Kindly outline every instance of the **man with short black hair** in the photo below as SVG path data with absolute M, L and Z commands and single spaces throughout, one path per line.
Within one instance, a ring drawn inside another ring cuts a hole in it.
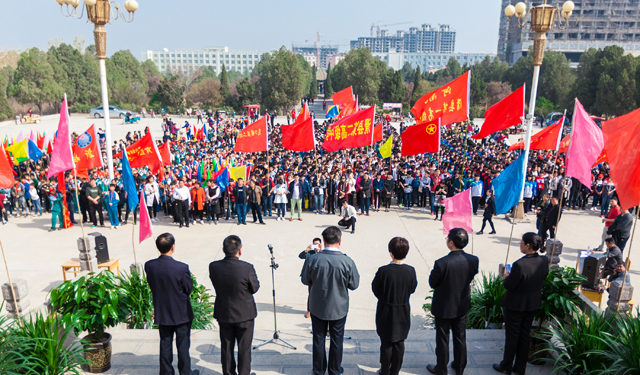
M 353 206 L 349 205 L 345 199 L 342 203 L 341 214 L 342 218 L 338 223 L 339 226 L 344 226 L 347 231 L 350 227 L 352 229 L 351 234 L 355 233 L 355 224 L 357 220 L 357 210 Z
M 412 266 L 406 265 L 404 261 L 409 250 L 409 243 L 405 238 L 395 237 L 389 242 L 388 249 L 392 260 L 390 264 L 379 268 L 372 282 L 372 290 L 378 301 L 376 312 L 376 329 L 381 341 L 380 354 L 380 360 L 381 366 L 380 375 L 398 375 L 402 366 L 404 351 L 404 342 L 408 335 L 411 320 L 409 299 L 411 294 L 415 292 L 417 281 L 415 270 Z
M 239 237 L 235 235 L 229 235 L 223 242 L 224 259 L 210 263 L 209 268 L 211 281 L 216 292 L 214 317 L 218 322 L 220 330 L 222 375 L 249 375 L 251 371 L 251 343 L 253 338 L 254 322 L 257 315 L 257 311 L 253 295 L 259 290 L 259 284 L 254 267 L 250 263 L 238 260 L 242 254 L 242 243 Z M 236 373 L 236 362 L 234 358 L 234 349 L 236 341 L 238 345 L 238 364 Z
M 160 375 L 174 375 L 174 370 L 172 365 L 173 355 L 173 336 L 176 335 L 176 345 L 178 353 L 178 369 L 180 375 L 198 375 L 200 370 L 191 370 L 189 353 L 191 324 L 194 317 L 190 300 L 190 296 L 193 286 L 193 282 L 188 265 L 174 260 L 173 255 L 175 251 L 175 237 L 169 233 L 164 233 L 157 237 L 156 244 L 157 248 L 161 254 L 158 258 L 147 262 L 144 267 L 148 283 L 153 296 L 154 314 L 154 323 L 159 326 L 160 342 Z
M 313 375 L 324 375 L 327 370 L 329 375 L 339 375 L 343 372 L 341 366 L 343 349 L 344 329 L 349 306 L 349 297 L 348 290 L 355 290 L 359 285 L 359 274 L 353 260 L 339 250 L 341 243 L 341 231 L 338 227 L 332 226 L 325 229 L 322 233 L 324 244 L 324 250 L 306 259 L 301 274 L 302 284 L 309 286 L 309 310 L 311 314 L 313 337 Z M 328 328 L 330 335 L 330 346 L 328 363 L 325 353 L 325 336 Z
M 446 375 L 449 361 L 449 330 L 453 332 L 454 356 L 452 367 L 458 375 L 463 374 L 467 363 L 466 336 L 466 316 L 470 308 L 470 284 L 478 272 L 479 260 L 476 256 L 468 254 L 461 249 L 467 246 L 469 240 L 467 232 L 461 228 L 452 228 L 446 239 L 446 244 L 450 251 L 448 255 L 439 259 L 435 263 L 429 278 L 429 284 L 434 290 L 431 311 L 435 319 L 437 365 L 427 365 L 428 372 L 439 375 Z
M 615 240 L 611 237 L 605 239 L 605 243 L 607 250 L 606 261 L 602 275 L 603 279 L 613 274 L 617 265 L 623 261 L 622 257 L 623 257 L 621 249 L 615 244 Z

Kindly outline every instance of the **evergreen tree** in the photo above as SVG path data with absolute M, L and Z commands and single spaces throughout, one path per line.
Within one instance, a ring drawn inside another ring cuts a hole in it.
M 222 69 L 220 75 L 220 81 L 221 85 L 220 92 L 224 101 L 227 102 L 231 99 L 231 91 L 229 83 L 229 81 L 226 68 L 223 62 L 222 67 Z
M 329 63 L 327 68 L 326 75 L 326 79 L 324 87 L 324 95 L 325 99 L 330 99 L 332 96 L 334 92 L 332 85 L 331 72 L 331 64 Z
M 312 74 L 310 86 L 309 95 L 312 98 L 317 98 L 318 94 L 318 90 L 317 71 L 317 67 L 314 65 L 312 68 Z
M 422 85 L 422 78 L 419 64 L 416 68 L 414 75 L 414 83 L 412 96 L 411 101 L 411 105 L 413 106 L 420 97 L 420 89 Z

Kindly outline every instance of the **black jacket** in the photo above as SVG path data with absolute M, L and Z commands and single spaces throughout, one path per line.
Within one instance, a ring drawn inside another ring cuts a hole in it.
M 244 195 L 243 193 L 243 198 L 241 201 L 239 194 L 239 188 L 236 184 L 233 189 L 233 195 L 235 199 L 235 203 L 238 204 L 247 204 L 249 200 L 248 198 L 249 192 L 249 188 L 247 185 L 243 185 L 241 189 L 243 189 Z
M 392 194 L 395 187 L 395 181 L 391 178 L 389 177 L 384 180 L 383 191 L 383 193 L 386 195 Z
M 496 214 L 496 211 L 495 200 L 493 196 L 486 201 L 485 209 L 484 210 L 483 217 L 489 219 L 494 215 Z
M 211 281 L 214 287 L 216 294 L 214 317 L 220 323 L 239 323 L 255 319 L 257 315 L 256 305 L 253 296 L 259 289 L 259 284 L 254 267 L 250 264 L 241 260 L 235 257 L 226 257 L 222 260 L 210 263 L 209 268 Z
M 632 227 L 633 221 L 633 215 L 629 213 L 618 215 L 611 225 L 608 228 L 607 233 L 612 235 L 617 245 L 620 244 L 622 239 L 628 239 L 630 236 L 630 232 Z
M 622 252 L 618 246 L 614 245 L 611 249 L 608 249 L 607 253 L 607 257 L 605 265 L 605 269 L 614 270 L 618 264 L 619 263 L 623 261 L 623 256 Z
M 551 206 L 544 218 L 544 222 L 543 223 L 545 227 L 550 228 L 554 226 L 558 223 L 558 215 L 561 215 L 559 207 L 559 203 Z
M 410 322 L 411 320 L 409 299 L 411 294 L 415 292 L 417 285 L 417 279 L 415 269 L 410 265 L 390 264 L 379 268 L 372 282 L 372 289 L 374 294 L 378 300 L 376 312 L 376 329 L 379 336 L 383 341 L 395 342 L 406 339 L 410 328 Z
M 152 292 L 154 308 L 154 322 L 158 325 L 179 325 L 192 321 L 194 317 L 190 299 L 190 295 L 193 288 L 193 281 L 187 264 L 176 261 L 173 257 L 162 255 L 145 263 L 145 271 L 148 283 Z
M 370 198 L 372 194 L 371 195 L 372 180 L 369 178 L 365 180 L 363 177 L 360 182 L 360 186 L 362 193 L 362 197 L 365 198 Z
M 479 260 L 476 256 L 468 254 L 463 251 L 451 251 L 448 255 L 436 260 L 432 271 L 429 278 L 429 285 L 434 289 L 431 312 L 436 318 L 450 319 L 460 317 L 466 315 L 470 308 L 470 284 L 475 276 L 478 272 Z
M 539 256 L 538 253 L 526 255 L 513 263 L 511 272 L 505 279 L 503 283 L 506 291 L 502 301 L 502 306 L 506 309 L 522 312 L 523 311 L 534 311 L 540 308 L 542 299 L 542 285 L 549 272 L 549 259 L 545 256 Z
M 334 196 L 336 193 L 337 182 L 332 178 L 327 180 L 326 196 Z

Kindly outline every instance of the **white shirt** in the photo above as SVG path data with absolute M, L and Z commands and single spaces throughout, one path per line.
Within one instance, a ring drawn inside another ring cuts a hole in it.
M 191 199 L 190 192 L 188 187 L 185 186 L 181 188 L 179 187 L 174 188 L 173 198 L 180 201 L 188 201 L 189 205 L 191 203 Z
M 357 219 L 357 213 L 356 209 L 352 206 L 351 205 L 347 205 L 347 208 L 341 207 L 341 216 L 349 219 L 353 218 Z

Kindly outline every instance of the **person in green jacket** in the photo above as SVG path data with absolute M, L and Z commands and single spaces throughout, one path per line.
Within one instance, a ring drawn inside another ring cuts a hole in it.
M 58 230 L 62 230 L 63 226 L 62 209 L 62 202 L 63 196 L 53 187 L 50 188 L 50 194 L 49 198 L 51 203 L 52 219 L 52 226 L 49 232 L 56 230 L 56 219 L 59 223 Z

